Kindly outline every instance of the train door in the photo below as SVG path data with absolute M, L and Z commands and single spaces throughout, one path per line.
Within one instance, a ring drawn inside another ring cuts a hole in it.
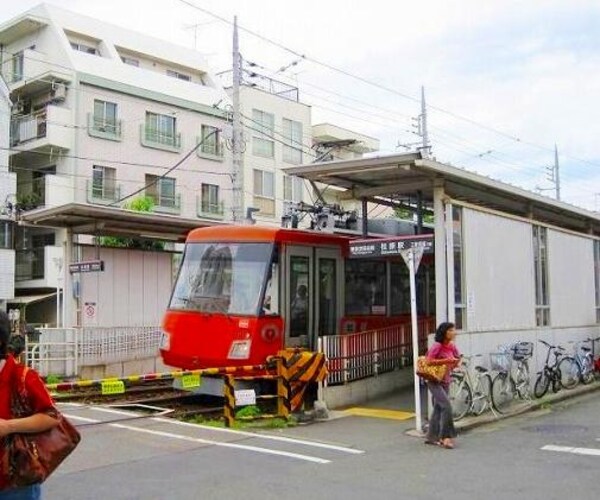
M 340 323 L 343 300 L 342 260 L 339 249 L 329 249 L 317 248 L 315 252 L 315 328 L 316 336 L 333 335 L 338 334 L 338 326 Z M 312 339 L 315 341 L 311 347 L 316 347 L 316 339 Z
M 284 281 L 285 285 L 285 347 L 310 347 L 313 328 L 314 309 L 313 270 L 313 247 L 288 246 L 285 259 L 286 268 Z

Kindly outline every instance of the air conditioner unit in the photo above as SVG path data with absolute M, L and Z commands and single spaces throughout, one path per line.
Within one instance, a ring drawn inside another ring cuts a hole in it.
M 66 90 L 66 85 L 62 83 L 53 83 L 52 87 L 51 96 L 53 101 L 64 101 L 66 98 L 67 88 Z

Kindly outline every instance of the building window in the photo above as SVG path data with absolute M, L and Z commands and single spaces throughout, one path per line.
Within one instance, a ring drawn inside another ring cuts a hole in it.
M 301 178 L 293 176 L 285 176 L 283 180 L 284 180 L 284 200 L 287 201 L 298 202 L 303 200 L 303 181 Z
M 96 48 L 92 46 L 77 42 L 70 42 L 72 49 L 78 51 L 94 55 L 98 55 L 98 52 Z
M 137 67 L 139 67 L 139 60 L 131 57 L 125 56 L 121 56 L 121 59 L 123 63 L 129 65 Z
M 274 215 L 275 211 L 274 196 L 275 198 L 274 187 L 274 174 L 271 172 L 255 169 L 253 171 L 254 195 L 254 206 L 259 209 L 259 214 L 266 215 Z
M 550 311 L 548 281 L 548 260 L 547 237 L 547 228 L 536 225 L 532 225 L 533 237 L 534 271 L 536 305 L 535 309 L 536 315 L 536 326 L 546 326 L 550 325 Z
M 23 77 L 24 55 L 23 50 L 13 55 L 11 67 L 12 73 L 12 77 L 10 81 L 15 82 L 20 81 Z
M 466 311 L 464 278 L 463 269 L 463 238 L 462 215 L 462 208 L 453 206 L 452 209 L 453 252 L 454 268 L 454 296 L 455 318 L 455 325 L 457 329 L 466 329 Z
M 176 71 L 167 69 L 167 76 L 186 81 L 191 81 L 191 76 L 189 75 L 180 73 Z
M 173 147 L 179 147 L 179 137 L 176 131 L 176 118 L 173 116 L 158 114 L 146 111 L 145 136 L 146 141 L 157 144 Z
M 252 118 L 253 123 L 251 127 L 255 134 L 253 137 L 253 155 L 269 158 L 274 158 L 274 143 L 273 139 L 274 127 L 274 115 L 260 110 L 253 109 Z
M 221 146 L 220 136 L 220 132 L 218 128 L 212 126 L 206 125 L 201 125 L 201 144 L 200 149 L 201 153 L 214 156 L 222 156 L 223 152 Z
M 93 128 L 97 131 L 109 134 L 117 135 L 118 131 L 117 110 L 117 104 L 115 103 L 95 99 L 94 103 Z
M 302 163 L 302 123 L 284 118 L 282 122 L 283 134 L 282 134 L 286 141 L 290 145 L 283 145 L 283 161 L 293 164 L 298 164 Z
M 382 261 L 354 260 L 347 260 L 345 271 L 345 307 L 346 315 L 387 315 L 386 302 L 386 283 L 387 279 L 386 270 L 386 263 Z
M 162 177 L 146 174 L 145 178 L 145 182 L 147 186 L 145 190 L 147 196 L 153 200 L 156 206 L 160 208 L 176 209 L 180 208 L 176 194 L 176 178 Z
M 219 186 L 211 184 L 202 184 L 201 189 L 201 212 L 211 214 L 222 214 L 223 210 L 219 198 Z
M 13 222 L 4 220 L 5 221 L 0 221 L 0 249 L 13 249 Z
M 594 240 L 594 257 L 595 279 L 595 294 L 596 314 L 597 322 L 600 323 L 600 240 Z
M 116 169 L 97 165 L 93 165 L 93 170 L 91 194 L 93 199 L 113 201 L 117 199 L 116 186 Z

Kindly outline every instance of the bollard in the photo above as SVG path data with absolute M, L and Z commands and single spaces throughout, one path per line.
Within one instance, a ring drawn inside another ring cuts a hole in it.
M 230 375 L 226 375 L 224 378 L 224 409 L 225 427 L 229 428 L 233 426 L 235 419 L 235 401 L 234 382 L 234 378 Z
M 277 415 L 288 420 L 291 412 L 290 401 L 290 388 L 285 361 L 281 355 L 276 358 L 277 374 L 277 388 L 278 402 Z

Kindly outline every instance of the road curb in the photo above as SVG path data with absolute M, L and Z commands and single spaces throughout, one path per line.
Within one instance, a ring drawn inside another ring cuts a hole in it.
M 557 393 L 552 393 L 540 399 L 534 400 L 516 405 L 511 411 L 505 414 L 496 416 L 488 412 L 483 416 L 469 417 L 454 423 L 458 432 L 467 432 L 471 430 L 488 424 L 497 422 L 537 410 L 547 405 L 550 405 L 565 400 L 571 399 L 600 390 L 600 382 L 596 381 L 588 385 L 579 385 L 572 389 L 566 390 L 562 390 Z

